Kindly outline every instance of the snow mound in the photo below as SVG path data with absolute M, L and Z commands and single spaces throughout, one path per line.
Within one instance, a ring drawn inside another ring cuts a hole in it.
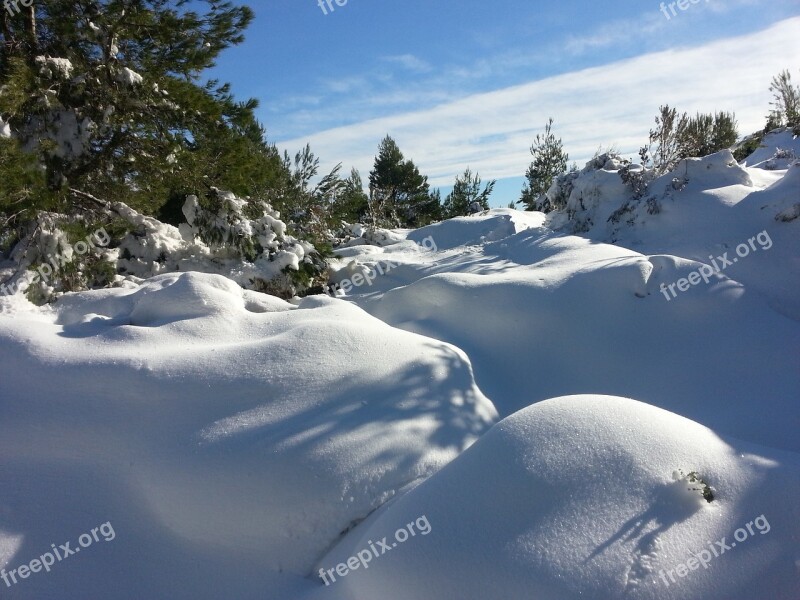
M 533 228 L 543 227 L 545 218 L 542 213 L 525 213 L 510 209 L 493 209 L 476 215 L 455 218 L 415 230 L 408 235 L 408 239 L 419 243 L 427 237 L 431 237 L 440 250 L 446 250 L 461 246 L 479 245 L 506 238 L 518 232 Z
M 743 161 L 743 166 L 772 170 L 786 169 L 791 163 L 800 158 L 800 137 L 794 135 L 790 128 L 781 128 L 767 134 L 763 139 L 759 147 Z
M 738 164 L 730 150 L 726 149 L 702 158 L 688 158 L 683 160 L 669 173 L 656 180 L 654 184 L 657 189 L 659 183 L 664 184 L 670 183 L 676 178 L 696 189 L 705 190 L 737 185 L 752 187 L 753 183 L 751 178 L 746 169 Z
M 796 428 L 800 415 L 800 385 L 794 348 L 800 347 L 800 324 L 776 313 L 757 295 L 723 271 L 680 293 L 674 284 L 700 270 L 702 263 L 669 254 L 651 256 L 582 238 L 529 230 L 483 247 L 480 252 L 442 257 L 417 274 L 417 280 L 380 294 L 353 299 L 384 322 L 457 345 L 471 357 L 478 383 L 504 416 L 544 399 L 573 394 L 599 392 L 635 398 L 691 418 L 718 431 L 765 445 L 800 451 Z M 773 249 L 760 250 L 739 262 L 755 261 L 760 252 L 768 261 L 793 250 L 792 244 L 779 251 L 777 240 Z M 787 281 L 785 290 L 797 289 L 797 281 Z
M 402 490 L 431 475 L 475 441 L 497 418 L 493 405 L 477 389 L 467 357 L 454 347 L 389 327 L 350 304 L 324 296 L 308 298 L 297 306 L 242 289 L 223 276 L 195 273 L 157 275 L 141 285 L 66 295 L 52 306 L 38 309 L 16 297 L 3 299 L 0 317 L 0 363 L 3 383 L 0 398 L 0 564 L 11 568 L 40 555 L 53 541 L 72 540 L 81 527 L 111 521 L 118 535 L 107 551 L 16 587 L 19 598 L 78 597 L 90 580 L 98 597 L 220 597 L 221 589 L 237 598 L 259 598 L 283 576 L 303 582 L 314 562 L 351 527 Z
M 729 149 L 705 157 L 684 159 L 671 171 L 650 182 L 645 193 L 639 198 L 623 180 L 620 161 L 603 155 L 588 163 L 582 171 L 569 173 L 556 179 L 547 194 L 548 201 L 557 206 L 562 198 L 566 205 L 565 209 L 549 214 L 546 225 L 554 230 L 584 235 L 597 239 L 615 242 L 629 234 L 628 230 L 658 226 L 665 227 L 661 213 L 671 212 L 674 206 L 700 202 L 713 205 L 720 201 L 709 190 L 733 188 L 739 195 L 739 199 L 754 190 L 752 178 L 748 172 L 736 162 Z
M 716 433 L 680 416 L 627 398 L 573 395 L 534 405 L 502 421 L 455 461 L 355 531 L 317 566 L 327 570 L 373 545 L 380 556 L 331 583 L 346 597 L 396 600 L 526 598 L 533 600 L 622 599 L 695 600 L 748 600 L 764 597 L 764 582 L 769 582 L 769 597 L 776 600 L 796 600 L 800 584 L 798 537 L 800 533 L 800 510 L 794 500 L 800 492 L 800 457 L 721 438 Z M 395 533 L 416 522 L 415 536 Z M 714 497 L 710 504 L 702 495 L 706 484 Z M 374 543 L 388 540 L 389 551 Z

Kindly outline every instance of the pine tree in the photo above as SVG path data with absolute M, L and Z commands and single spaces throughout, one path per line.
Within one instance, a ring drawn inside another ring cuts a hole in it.
M 488 200 L 493 191 L 496 180 L 489 181 L 481 192 L 481 179 L 478 173 L 473 174 L 468 167 L 462 176 L 457 176 L 452 192 L 446 197 L 443 208 L 444 218 L 449 218 L 467 215 L 471 213 L 489 209 Z
M 553 120 L 551 117 L 545 127 L 544 135 L 538 133 L 530 149 L 533 159 L 526 172 L 527 181 L 524 185 L 519 203 L 524 204 L 527 210 L 536 210 L 538 200 L 548 191 L 555 177 L 566 172 L 569 156 L 563 149 L 562 139 L 556 138 L 552 131 Z
M 739 136 L 735 113 L 723 112 L 716 112 L 714 119 L 714 124 L 712 136 L 712 152 L 717 152 L 724 149 L 731 148 L 736 142 Z
M 422 176 L 412 160 L 406 160 L 395 141 L 388 134 L 381 142 L 369 179 L 370 196 L 369 201 L 370 215 L 373 226 L 406 227 L 418 227 L 441 217 L 441 206 L 438 195 L 430 192 L 427 176 Z
M 263 130 L 254 118 L 256 101 L 235 102 L 226 86 L 214 81 L 198 86 L 197 79 L 213 64 L 221 51 L 243 40 L 242 33 L 253 17 L 250 8 L 233 6 L 230 1 L 208 2 L 204 13 L 189 8 L 204 4 L 156 0 L 38 0 L 17 14 L 3 14 L 0 54 L 0 117 L 7 121 L 15 135 L 43 163 L 49 188 L 63 199 L 62 212 L 71 213 L 81 199 L 68 191 L 75 188 L 103 197 L 113 197 L 152 212 L 174 194 L 179 195 L 216 185 L 243 193 L 268 188 L 283 177 L 280 157 L 264 140 Z
M 344 186 L 340 193 L 334 198 L 331 207 L 331 215 L 334 221 L 341 225 L 342 222 L 353 223 L 365 222 L 369 214 L 369 196 L 365 193 L 362 179 L 360 173 L 353 167 L 349 178 L 344 181 Z

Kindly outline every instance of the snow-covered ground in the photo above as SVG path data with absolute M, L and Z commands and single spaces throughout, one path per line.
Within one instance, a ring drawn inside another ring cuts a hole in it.
M 0 598 L 220 598 L 440 600 L 535 599 L 799 600 L 800 594 L 800 222 L 800 165 L 784 157 L 800 151 L 798 141 L 779 133 L 741 167 L 726 152 L 685 163 L 653 185 L 658 205 L 630 201 L 613 170 L 585 172 L 573 191 L 574 220 L 501 208 L 412 231 L 387 232 L 340 247 L 336 279 L 347 291 L 335 299 L 317 295 L 292 304 L 244 289 L 218 274 L 168 273 L 122 288 L 68 295 L 51 307 L 38 309 L 19 296 L 0 298 L 0 571 Z M 82 551 L 41 569 L 41 563 L 67 541 Z

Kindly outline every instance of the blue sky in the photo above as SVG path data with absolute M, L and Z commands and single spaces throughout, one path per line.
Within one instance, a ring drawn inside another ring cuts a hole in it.
M 547 3 L 513 0 L 434 2 L 430 0 L 349 0 L 325 14 L 315 0 L 275 0 L 249 3 L 257 15 L 244 43 L 223 54 L 213 75 L 231 83 L 236 96 L 260 99 L 259 118 L 267 128 L 269 140 L 293 152 L 309 141 L 326 169 L 341 161 L 346 170 L 355 165 L 366 179 L 379 141 L 387 132 L 445 194 L 454 177 L 468 166 L 486 178 L 500 179 L 492 203 L 501 206 L 518 197 L 533 138 L 551 115 L 572 159 L 582 165 L 600 145 L 613 145 L 631 155 L 644 141 L 659 104 L 668 103 L 686 111 L 735 110 L 743 134 L 763 125 L 770 94 L 767 89 L 772 75 L 787 67 L 800 82 L 800 3 L 796 0 L 701 0 L 661 12 L 659 1 L 625 0 L 609 3 L 565 1 Z

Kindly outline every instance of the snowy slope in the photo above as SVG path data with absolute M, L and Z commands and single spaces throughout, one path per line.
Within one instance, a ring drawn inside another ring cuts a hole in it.
M 755 442 L 793 450 L 800 449 L 797 426 L 800 421 L 798 355 L 789 349 L 800 348 L 800 324 L 774 311 L 760 295 L 722 273 L 670 300 L 659 290 L 700 268 L 698 263 L 670 255 L 646 256 L 624 248 L 530 228 L 503 240 L 457 253 L 410 253 L 398 249 L 398 260 L 420 262 L 417 271 L 409 262 L 377 279 L 371 287 L 356 289 L 352 299 L 389 324 L 451 342 L 466 351 L 475 366 L 478 383 L 505 416 L 539 400 L 565 395 L 594 392 L 635 398 L 687 416 L 719 431 Z M 800 256 L 800 237 L 787 231 L 784 252 Z M 798 294 L 800 279 L 788 280 L 785 288 Z M 433 227 L 416 232 L 417 236 L 430 233 Z M 783 278 L 780 265 L 771 271 Z M 784 225 L 796 231 L 796 222 Z
M 322 569 L 338 564 L 387 536 L 391 547 L 362 567 L 331 584 L 352 598 L 390 597 L 396 600 L 482 599 L 499 598 L 557 600 L 613 598 L 667 600 L 753 600 L 757 598 L 797 599 L 800 525 L 800 461 L 797 456 L 718 437 L 714 432 L 674 414 L 629 399 L 595 396 L 559 398 L 536 404 L 504 420 L 455 461 L 402 498 L 321 561 Z M 430 530 L 397 545 L 396 531 L 424 515 Z M 696 471 L 713 490 L 713 502 L 707 502 L 691 483 L 672 473 Z
M 459 454 L 493 423 L 497 412 L 476 388 L 465 355 L 452 347 L 389 327 L 346 303 L 322 297 L 307 299 L 297 307 L 238 287 L 220 276 L 189 273 L 159 276 L 139 287 L 70 295 L 49 311 L 23 305 L 19 298 L 0 300 L 0 363 L 2 367 L 2 402 L 0 406 L 0 565 L 10 569 L 99 524 L 111 520 L 117 539 L 45 575 L 22 581 L 11 589 L 12 598 L 84 597 L 87 582 L 102 598 L 218 598 L 224 589 L 237 598 L 263 598 L 263 589 L 275 585 L 280 572 L 301 578 L 342 533 L 409 484 L 426 477 Z

